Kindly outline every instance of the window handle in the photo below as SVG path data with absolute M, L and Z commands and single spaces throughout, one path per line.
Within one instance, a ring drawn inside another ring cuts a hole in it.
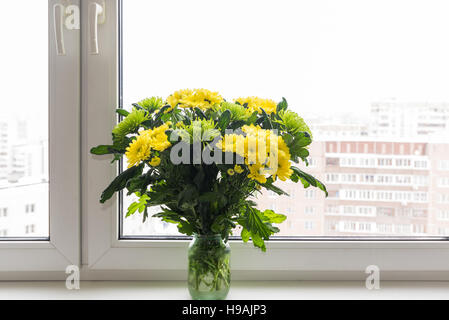
M 56 43 L 56 47 L 57 55 L 65 55 L 65 49 L 63 33 L 63 27 L 64 21 L 63 23 L 64 15 L 64 6 L 61 4 L 55 4 L 53 7 L 54 23 L 54 27 Z
M 89 23 L 90 45 L 90 54 L 95 55 L 99 55 L 98 36 L 98 25 L 105 23 L 105 0 L 101 5 L 95 2 L 91 3 L 89 7 Z

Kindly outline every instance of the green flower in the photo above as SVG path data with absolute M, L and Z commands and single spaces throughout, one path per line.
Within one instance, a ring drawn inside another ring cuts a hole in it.
M 151 112 L 155 110 L 160 109 L 164 104 L 163 99 L 160 97 L 151 97 L 142 100 L 139 102 L 138 103 L 139 105 L 148 111 Z
M 312 134 L 310 129 L 302 118 L 294 112 L 289 110 L 285 111 L 283 111 L 278 114 L 281 119 L 281 121 L 277 121 L 282 124 L 283 124 L 287 132 L 294 134 L 295 134 L 299 132 L 307 132 L 310 136 L 312 139 Z
M 225 110 L 229 110 L 231 114 L 231 121 L 234 121 L 247 120 L 251 114 L 247 112 L 247 109 L 241 105 L 233 103 L 227 102 L 222 102 L 220 106 L 220 110 L 224 112 Z
M 190 135 L 192 141 L 211 141 L 216 137 L 220 135 L 220 131 L 215 128 L 215 124 L 213 120 L 206 120 L 197 120 L 193 121 L 190 125 L 186 126 L 184 130 Z
M 140 127 L 141 123 L 148 119 L 145 111 L 141 110 L 133 109 L 133 111 L 126 116 L 126 118 L 115 126 L 116 127 L 112 130 L 113 140 L 114 146 L 121 148 L 126 148 L 129 143 L 129 139 L 127 137 L 128 134 L 133 133 Z

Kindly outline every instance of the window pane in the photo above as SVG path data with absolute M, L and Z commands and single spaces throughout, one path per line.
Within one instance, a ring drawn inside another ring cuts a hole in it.
M 449 4 L 442 1 L 364 1 L 350 0 L 328 1 L 237 1 L 177 0 L 163 1 L 134 0 L 124 1 L 123 22 L 124 103 L 125 107 L 148 96 L 166 96 L 181 88 L 205 88 L 220 92 L 227 99 L 243 96 L 257 96 L 279 100 L 286 96 L 290 106 L 311 125 L 314 138 L 310 151 L 310 165 L 305 170 L 327 183 L 329 191 L 327 200 L 319 190 L 305 189 L 294 183 L 280 183 L 291 197 L 280 197 L 267 192 L 258 198 L 259 206 L 287 214 L 288 218 L 280 227 L 281 235 L 300 236 L 406 236 L 449 235 L 449 145 L 445 141 L 449 133 L 449 44 L 447 40 L 449 26 L 445 13 L 449 8 Z M 176 234 L 176 228 L 154 218 L 142 225 L 139 214 L 124 220 L 123 235 Z
M 2 90 L 0 108 L 0 238 L 9 237 L 49 237 L 48 192 L 48 6 L 47 2 L 30 0 L 8 2 L 7 10 L 0 10 L 0 27 L 2 31 L 2 43 L 5 44 L 0 53 L 0 78 Z

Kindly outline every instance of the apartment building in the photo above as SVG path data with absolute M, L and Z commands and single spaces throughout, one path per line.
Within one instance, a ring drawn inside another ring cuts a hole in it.
M 36 121 L 37 117 L 30 115 L 26 118 L 19 118 L 14 116 L 2 114 L 0 118 L 0 237 L 21 237 L 25 236 L 38 237 L 48 237 L 48 209 L 49 205 L 48 192 L 48 141 L 38 128 L 43 121 Z
M 278 182 L 281 187 L 291 191 L 292 197 L 278 197 L 267 192 L 258 201 L 262 208 L 270 207 L 288 215 L 286 226 L 282 226 L 282 235 L 357 236 L 381 235 L 388 236 L 449 235 L 449 146 L 445 144 L 418 142 L 377 141 L 352 138 L 351 140 L 327 141 L 315 141 L 311 150 L 311 157 L 317 165 L 305 169 L 327 184 L 329 197 L 325 199 L 321 191 L 314 189 L 301 190 L 301 186 L 291 187 L 292 183 Z
M 430 197 L 430 183 L 429 179 L 431 170 L 429 147 L 427 143 L 394 142 L 382 141 L 328 141 L 324 143 L 326 164 L 325 173 L 325 182 L 329 190 L 329 197 L 325 202 L 325 213 L 324 217 L 327 235 L 368 235 L 372 234 L 389 235 L 423 235 L 432 233 L 428 226 Z
M 0 187 L 0 237 L 48 237 L 49 225 L 49 218 L 48 211 L 49 207 L 48 192 L 48 182 L 46 183 L 35 183 L 33 184 L 19 183 L 13 185 Z
M 375 137 L 403 137 L 434 137 L 439 135 L 444 136 L 449 131 L 449 103 L 413 102 L 402 102 L 391 100 L 390 101 L 376 102 L 371 105 L 371 122 L 369 135 Z

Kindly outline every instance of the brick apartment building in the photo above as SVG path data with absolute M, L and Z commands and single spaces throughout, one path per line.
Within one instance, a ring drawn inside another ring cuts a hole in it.
M 449 160 L 449 148 L 447 144 L 417 142 L 397 142 L 365 140 L 354 138 L 350 140 L 314 142 L 310 150 L 312 164 L 304 169 L 326 183 L 330 195 L 326 199 L 320 190 L 310 188 L 302 191 L 302 186 L 289 182 L 280 182 L 278 186 L 282 186 L 292 197 L 280 197 L 268 192 L 258 200 L 261 208 L 273 209 L 288 215 L 288 220 L 281 228 L 282 235 L 368 236 L 372 235 L 397 236 L 449 235 Z

